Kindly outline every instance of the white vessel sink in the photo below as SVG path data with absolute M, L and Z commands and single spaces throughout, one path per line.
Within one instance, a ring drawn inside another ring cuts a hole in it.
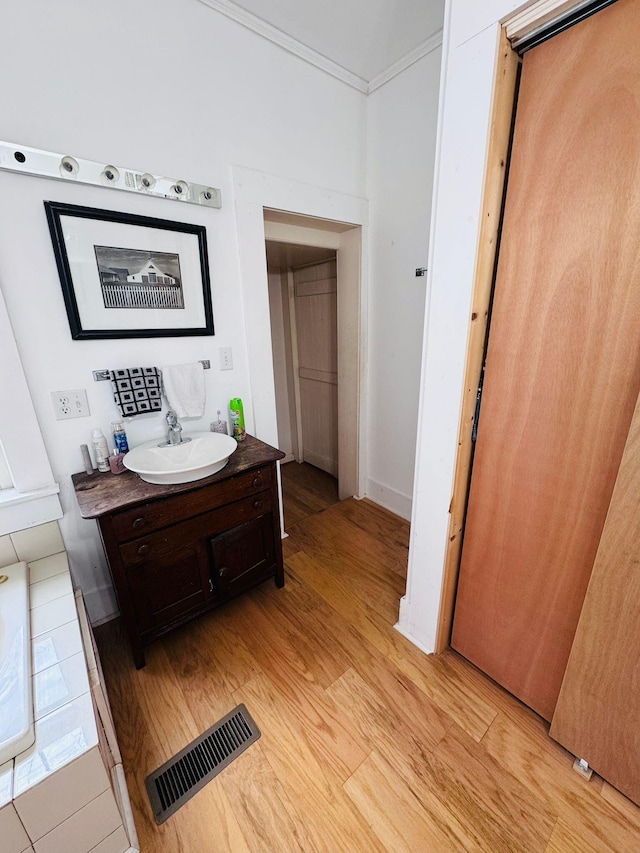
M 136 473 L 147 482 L 157 484 L 176 484 L 190 482 L 210 476 L 223 468 L 232 454 L 238 447 L 235 439 L 225 434 L 209 432 L 195 432 L 182 437 L 192 439 L 179 445 L 160 447 L 158 439 L 146 442 L 134 448 L 124 456 L 123 463 L 128 469 Z
M 0 569 L 0 580 L 6 577 L 0 585 L 0 765 L 27 749 L 35 740 L 33 717 L 32 688 L 30 650 L 28 566 L 22 562 Z

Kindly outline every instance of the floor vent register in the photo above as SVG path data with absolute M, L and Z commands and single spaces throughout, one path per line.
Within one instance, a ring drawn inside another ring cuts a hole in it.
M 145 783 L 156 822 L 161 824 L 174 813 L 254 742 L 260 737 L 260 731 L 242 703 L 145 779 Z

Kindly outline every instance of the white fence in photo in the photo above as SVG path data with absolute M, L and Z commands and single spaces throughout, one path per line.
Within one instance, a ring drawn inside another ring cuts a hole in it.
M 183 291 L 181 285 L 138 284 L 118 282 L 116 283 L 102 283 L 102 289 L 105 308 L 173 309 L 184 309 Z

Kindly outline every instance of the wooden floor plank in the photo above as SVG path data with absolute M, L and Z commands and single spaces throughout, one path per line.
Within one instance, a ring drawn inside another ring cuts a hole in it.
M 548 724 L 528 709 L 522 708 L 519 713 L 514 708 L 508 716 L 501 710 L 483 739 L 482 745 L 486 753 L 512 772 L 520 774 L 527 779 L 528 786 L 571 827 L 592 846 L 605 851 L 640 849 L 640 825 L 638 817 L 634 821 L 611 805 L 601 795 L 602 781 L 596 774 L 588 781 L 571 769 L 575 758 L 548 737 Z M 627 800 L 638 816 L 640 811 Z
M 623 794 L 614 788 L 609 783 L 603 782 L 600 793 L 603 798 L 615 808 L 616 812 L 620 814 L 623 818 L 627 822 L 640 833 L 640 809 L 630 800 Z
M 454 820 L 437 822 L 416 795 L 411 784 L 397 779 L 384 760 L 374 752 L 353 775 L 344 786 L 345 790 L 359 809 L 378 837 L 385 850 L 397 853 L 418 853 L 422 851 L 436 851 L 446 853 L 464 850 L 460 836 L 464 836 L 464 829 Z
M 226 623 L 233 608 L 238 606 L 234 600 L 227 609 L 226 619 L 222 620 L 213 613 L 207 614 L 187 630 L 180 629 L 166 637 L 164 645 L 173 670 L 180 683 L 182 692 L 189 708 L 197 709 L 204 705 L 207 709 L 207 720 L 201 721 L 205 730 L 234 708 L 233 692 L 252 678 L 259 672 L 259 667 L 241 639 L 225 630 Z M 210 674 L 206 681 L 202 679 L 201 674 L 204 669 Z
M 314 849 L 332 851 L 349 851 L 355 849 L 368 837 L 371 851 L 381 849 L 362 816 L 342 794 L 343 779 L 325 759 L 324 749 L 320 748 L 309 729 L 300 726 L 296 715 L 270 680 L 264 676 L 258 676 L 240 689 L 235 694 L 237 702 L 245 702 L 263 733 L 260 741 L 262 750 L 291 798 L 295 799 L 298 809 L 303 815 Z
M 261 611 L 263 618 L 269 622 L 279 635 L 286 636 L 289 644 L 295 651 L 300 663 L 300 669 L 309 675 L 319 686 L 326 687 L 348 669 L 352 662 L 351 658 L 339 643 L 333 642 L 325 624 L 318 621 L 315 614 L 317 598 L 311 602 L 302 595 L 300 585 L 290 578 L 284 591 L 274 592 L 273 588 L 265 585 L 255 592 L 252 598 Z M 301 624 L 300 608 L 304 609 L 304 630 Z
M 424 719 L 419 705 L 407 693 L 405 702 L 399 703 L 397 694 L 389 702 L 389 695 L 382 695 L 354 670 L 349 670 L 326 691 L 342 710 L 343 715 L 355 725 L 362 739 L 372 751 L 376 749 L 383 754 L 385 744 L 391 744 L 394 750 L 418 760 L 427 752 L 433 752 L 447 732 L 447 728 L 438 721 Z
M 594 847 L 586 841 L 581 835 L 576 833 L 574 829 L 569 827 L 561 818 L 557 822 L 548 844 L 545 849 L 545 853 L 600 853 L 604 849 L 600 846 Z
M 402 708 L 404 720 L 411 719 L 411 725 L 416 731 L 426 726 L 425 739 L 434 746 L 452 723 L 452 718 L 425 694 L 410 677 L 394 664 L 312 590 L 302 585 L 294 578 L 290 578 L 287 587 L 287 595 L 280 598 L 281 606 L 287 606 L 287 599 L 291 599 L 294 610 L 299 616 L 303 612 L 307 636 L 319 648 L 330 648 L 333 656 L 340 656 L 342 670 L 336 677 L 337 682 L 348 669 L 358 673 L 370 688 L 376 691 L 389 708 Z M 327 694 L 335 698 L 335 682 L 328 687 Z
M 389 766 L 388 774 L 399 781 L 411 777 L 413 790 L 434 824 L 443 827 L 455 820 L 461 822 L 456 836 L 460 843 L 475 846 L 479 841 L 483 849 L 507 853 L 511 851 L 543 851 L 555 821 L 555 815 L 550 813 L 544 818 L 544 804 L 519 781 L 494 762 L 478 760 L 483 750 L 471 738 L 455 726 L 446 731 L 432 733 L 413 716 L 380 701 L 378 697 L 356 673 L 348 672 L 328 691 L 342 707 L 344 713 L 357 723 L 361 735 Z M 472 824 L 478 837 L 467 837 L 461 828 Z M 404 726 L 398 725 L 401 714 L 405 721 Z M 447 806 L 440 800 L 443 793 L 447 801 Z M 505 812 L 512 817 L 504 822 Z
M 235 814 L 251 853 L 273 853 L 274 838 L 278 839 L 278 851 L 289 853 L 315 849 L 303 815 L 289 796 L 266 758 L 259 742 L 245 752 L 218 777 L 220 786 L 233 801 Z M 217 844 L 212 845 L 210 835 L 208 846 L 199 849 L 205 850 L 220 849 Z
M 473 821 L 482 828 L 486 849 L 499 853 L 531 853 L 544 850 L 553 830 L 556 818 L 554 810 L 538 792 L 530 788 L 522 775 L 515 774 L 487 754 L 482 745 L 477 743 L 457 726 L 452 726 L 433 752 L 438 761 L 446 766 L 451 777 L 456 780 L 456 787 L 467 792 L 468 798 L 460 806 L 458 814 L 467 816 L 467 821 Z
M 315 680 L 294 647 L 278 634 L 251 597 L 247 597 L 242 613 L 238 615 L 236 623 L 262 670 L 279 690 L 292 713 L 296 714 L 298 725 L 305 727 L 315 740 L 319 749 L 324 750 L 325 760 L 334 767 L 335 771 L 345 778 L 366 758 L 367 751 L 351 729 L 346 725 L 332 700 Z
M 369 502 L 349 500 L 330 508 L 320 517 L 311 518 L 303 525 L 292 530 L 293 539 L 318 554 L 325 553 L 329 559 L 337 553 L 344 557 L 350 557 L 357 569 L 370 571 L 385 579 L 387 583 L 397 585 L 403 594 L 405 588 L 387 572 L 391 568 L 402 577 L 406 578 L 408 552 L 394 541 L 394 533 L 403 537 L 408 525 L 400 520 L 393 526 L 386 516 L 371 512 Z
M 287 565 L 301 581 L 312 588 L 332 606 L 346 621 L 350 622 L 358 633 L 414 681 L 426 695 L 442 708 L 478 741 L 482 738 L 498 711 L 465 687 L 433 678 L 430 661 L 389 624 L 384 622 L 376 611 L 360 599 L 355 591 L 351 590 L 347 584 L 326 576 L 322 569 L 322 564 L 302 551 L 289 558 Z
M 290 462 L 280 466 L 284 502 L 285 530 L 289 529 L 311 515 L 322 511 L 338 501 L 337 479 L 329 474 L 307 463 Z
M 270 581 L 148 646 L 146 668 L 136 671 L 119 620 L 96 630 L 143 853 L 192 853 L 196 851 L 331 853 L 460 853 L 611 851 L 623 853 L 640 850 L 640 810 L 595 778 L 588 784 L 571 770 L 572 757 L 550 739 L 543 721 L 453 652 L 428 658 L 395 630 L 391 605 L 406 565 L 406 522 L 364 501 L 345 501 L 301 519 L 285 542 L 287 582 L 280 590 Z M 155 824 L 144 786 L 144 777 L 241 701 L 245 703 L 261 729 L 262 737 L 161 826 Z M 371 597 L 386 583 L 385 606 L 377 607 Z

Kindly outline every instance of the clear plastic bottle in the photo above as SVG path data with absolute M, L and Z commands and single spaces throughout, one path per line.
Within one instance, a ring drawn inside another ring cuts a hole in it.
M 109 458 L 109 452 L 106 439 L 100 429 L 94 429 L 92 433 L 92 444 L 96 460 L 97 467 L 100 472 L 106 472 L 110 471 Z

